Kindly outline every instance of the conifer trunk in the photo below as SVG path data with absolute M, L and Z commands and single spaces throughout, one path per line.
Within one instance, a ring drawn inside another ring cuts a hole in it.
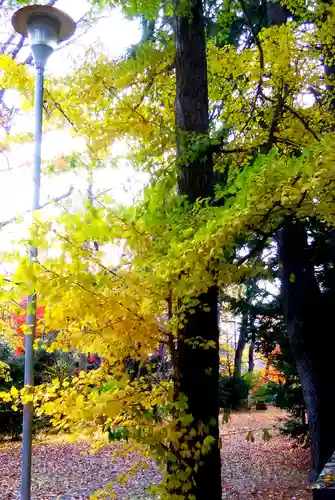
M 288 219 L 278 234 L 278 255 L 281 268 L 281 286 L 284 315 L 289 339 L 294 356 L 302 388 L 307 413 L 311 446 L 312 469 L 310 479 L 314 480 L 315 476 L 320 473 L 324 465 L 335 449 L 335 433 L 331 395 L 334 391 L 335 377 L 332 367 L 332 356 L 335 346 L 335 339 L 329 327 L 333 319 L 333 305 L 324 299 L 316 279 L 313 265 L 307 242 L 307 231 L 303 224 L 292 219 Z M 334 88 L 333 84 L 334 70 L 333 55 L 329 49 L 324 51 L 323 62 L 325 74 L 328 78 L 329 107 L 332 111 L 335 107 Z M 331 4 L 333 0 L 325 0 L 325 4 Z
M 195 500 L 221 500 L 221 470 L 218 421 L 219 408 L 218 387 L 219 365 L 218 295 L 216 287 L 212 287 L 198 298 L 200 302 L 194 313 L 187 313 L 184 323 L 180 330 L 177 347 L 178 370 L 179 378 L 175 392 L 176 399 L 181 393 L 187 396 L 187 412 L 192 415 L 193 421 L 188 427 L 188 431 L 195 430 L 198 435 L 192 440 L 183 439 L 191 453 L 189 457 L 177 456 L 176 468 L 180 471 L 191 471 L 190 479 L 195 482 L 186 494 L 177 483 L 170 488 L 170 493 L 186 499 L 192 493 Z M 189 3 L 191 12 L 175 16 L 176 72 L 176 107 L 177 153 L 180 165 L 180 174 L 178 180 L 179 193 L 192 203 L 198 198 L 213 198 L 213 165 L 210 158 L 194 158 L 187 160 L 189 133 L 207 134 L 209 125 L 208 104 L 207 71 L 203 9 L 201 0 Z M 195 441 L 202 443 L 207 435 L 212 435 L 215 440 L 208 453 L 195 459 Z M 205 341 L 214 341 L 216 348 L 205 349 L 201 347 L 195 348 L 186 341 L 200 336 Z M 199 429 L 204 426 L 204 435 L 199 435 Z M 176 13 L 182 7 L 176 4 Z
M 291 218 L 285 222 L 284 226 L 277 235 L 281 280 L 281 289 L 284 315 L 287 327 L 288 336 L 295 359 L 306 406 L 311 440 L 312 468 L 311 480 L 320 473 L 325 463 L 330 457 L 335 448 L 335 429 L 332 405 L 335 377 L 332 360 L 335 347 L 335 339 L 327 320 L 331 318 L 315 277 L 313 265 L 308 247 L 306 230 L 301 222 L 294 222 Z

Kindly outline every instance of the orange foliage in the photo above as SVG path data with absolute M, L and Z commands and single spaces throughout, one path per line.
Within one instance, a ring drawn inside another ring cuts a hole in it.
M 261 370 L 260 369 L 262 380 L 265 384 L 266 383 L 270 381 L 276 383 L 285 383 L 285 379 L 282 373 L 274 368 L 270 365 L 267 366 Z

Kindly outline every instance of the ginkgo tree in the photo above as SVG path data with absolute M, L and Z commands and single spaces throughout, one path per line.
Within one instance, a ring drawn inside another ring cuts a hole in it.
M 293 13 L 282 23 L 271 22 L 272 3 L 267 5 L 268 24 L 261 24 L 253 9 L 254 3 L 210 4 L 199 2 L 173 4 L 156 2 L 120 3 L 127 16 L 143 16 L 147 35 L 134 52 L 115 62 L 89 47 L 85 61 L 79 61 L 72 74 L 62 79 L 48 79 L 46 97 L 51 127 L 69 127 L 84 139 L 93 166 L 113 154 L 113 144 L 122 137 L 129 147 L 124 156 L 136 169 L 148 171 L 152 179 L 136 206 L 120 207 L 107 198 L 97 197 L 93 205 L 77 213 L 64 212 L 54 220 L 37 216 L 28 239 L 42 251 L 37 263 L 15 254 L 2 257 L 18 263 L 10 284 L 2 279 L 2 301 L 14 301 L 36 289 L 45 308 L 46 329 L 60 332 L 49 348 L 97 353 L 104 360 L 100 368 L 71 381 L 58 382 L 18 394 L 22 401 L 34 401 L 39 412 L 50 415 L 55 426 L 75 434 L 84 430 L 94 435 L 99 427 L 108 432 L 118 429 L 133 445 L 141 443 L 143 451 L 153 453 L 166 468 L 160 491 L 164 498 L 221 499 L 218 423 L 218 332 L 217 291 L 265 271 L 256 251 L 288 221 L 318 220 L 330 227 L 334 225 L 334 114 L 330 105 L 332 82 L 322 65 L 322 53 L 329 63 L 329 45 L 333 33 L 334 11 L 332 4 L 289 4 L 282 7 Z M 153 372 L 134 380 L 124 367 L 127 357 L 144 363 L 161 342 L 168 346 L 173 368 L 172 381 L 158 380 Z M 25 69 L 8 60 L 2 69 L 2 85 L 24 90 L 30 86 Z M 122 245 L 123 254 L 118 266 L 111 268 L 103 264 L 104 244 Z M 238 250 L 243 243 L 253 249 L 246 257 L 240 257 Z M 315 96 L 308 108 L 300 104 L 304 94 Z M 88 247 L 86 241 L 96 241 L 98 250 Z M 8 393 L 1 396 L 8 400 L 17 395 Z

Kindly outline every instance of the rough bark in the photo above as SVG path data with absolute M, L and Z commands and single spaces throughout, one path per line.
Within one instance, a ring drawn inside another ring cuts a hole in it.
M 202 1 L 198 0 L 192 5 L 189 15 L 182 17 L 176 16 L 175 42 L 176 46 L 176 103 L 177 153 L 180 160 L 180 174 L 178 180 L 179 193 L 186 196 L 192 203 L 198 198 L 213 197 L 213 167 L 211 159 L 198 156 L 192 161 L 186 161 L 189 153 L 189 133 L 207 134 L 209 125 L 207 69 Z
M 335 337 L 329 328 L 328 319 L 330 319 L 323 297 L 315 277 L 313 264 L 310 258 L 311 254 L 308 247 L 306 230 L 301 222 L 295 222 L 291 219 L 287 219 L 283 227 L 277 235 L 281 280 L 283 308 L 287 329 L 288 336 L 295 359 L 306 405 L 311 440 L 312 466 L 311 480 L 320 472 L 335 448 L 335 430 L 332 406 L 332 396 L 335 380 L 332 358 L 335 346 Z
M 238 341 L 235 353 L 234 366 L 234 377 L 237 378 L 241 377 L 242 365 L 242 358 L 246 342 L 247 331 L 248 323 L 248 310 L 244 308 L 242 315 L 242 319 L 240 328 Z
M 201 304 L 209 307 L 211 311 L 205 311 L 199 306 L 194 313 L 188 315 L 186 324 L 180 333 L 177 347 L 178 369 L 179 376 L 178 387 L 175 393 L 176 399 L 182 394 L 186 395 L 188 406 L 186 412 L 192 415 L 194 421 L 187 427 L 188 431 L 195 429 L 198 435 L 192 440 L 185 439 L 190 449 L 198 443 L 202 443 L 208 434 L 213 436 L 215 441 L 208 454 L 201 456 L 200 461 L 193 453 L 190 457 L 179 460 L 177 466 L 180 472 L 190 467 L 195 484 L 188 493 L 193 493 L 195 500 L 206 500 L 210 498 L 214 500 L 221 500 L 221 468 L 219 444 L 218 416 L 219 412 L 218 385 L 219 358 L 218 351 L 217 306 L 217 293 L 215 288 L 211 288 L 208 292 L 199 297 Z M 205 349 L 192 347 L 187 341 L 199 336 L 206 340 L 211 340 L 216 343 L 217 348 Z M 198 431 L 204 423 L 209 428 L 203 435 L 199 435 Z M 181 494 L 181 490 L 177 487 L 170 490 L 175 494 Z M 199 466 L 197 472 L 194 468 L 195 464 Z
M 200 461 L 194 458 L 194 453 L 189 457 L 180 457 L 176 452 L 178 472 L 190 469 L 194 483 L 190 491 L 184 494 L 179 485 L 171 485 L 170 490 L 171 494 L 178 495 L 182 498 L 193 493 L 195 500 L 221 500 L 221 472 L 218 423 L 219 406 L 218 389 L 219 363 L 218 296 L 216 287 L 211 287 L 207 292 L 198 297 L 200 303 L 193 313 L 186 314 L 186 320 L 179 333 L 176 356 L 178 361 L 179 380 L 175 392 L 176 399 L 183 393 L 187 398 L 187 411 L 194 418 L 188 430 L 195 429 L 198 435 L 192 440 L 184 438 L 191 451 L 195 441 L 203 442 L 207 433 L 215 438 L 215 443 L 207 454 L 202 456 Z M 176 106 L 177 152 L 180 168 L 178 183 L 179 192 L 192 203 L 198 198 L 213 197 L 213 166 L 210 158 L 189 158 L 189 133 L 207 135 L 209 125 L 208 108 L 207 71 L 205 43 L 205 36 L 202 4 L 201 0 L 190 3 L 190 12 L 178 16 L 181 6 L 176 4 L 175 29 L 176 59 Z M 214 341 L 216 348 L 204 349 L 200 347 L 194 348 L 188 341 L 200 336 L 204 341 Z M 203 436 L 199 435 L 199 427 L 203 424 L 209 427 Z

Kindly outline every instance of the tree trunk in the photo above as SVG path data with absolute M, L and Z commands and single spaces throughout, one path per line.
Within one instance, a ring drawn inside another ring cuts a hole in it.
M 240 328 L 239 337 L 235 353 L 234 366 L 234 378 L 238 378 L 241 377 L 242 365 L 242 358 L 246 342 L 247 331 L 248 325 L 248 311 L 245 307 L 242 314 L 242 319 Z
M 179 378 L 178 389 L 175 393 L 177 401 L 181 394 L 187 396 L 187 408 L 186 413 L 192 415 L 193 419 L 192 423 L 186 426 L 189 436 L 193 429 L 198 435 L 191 439 L 186 435 L 181 437 L 179 451 L 186 442 L 188 448 L 192 451 L 190 456 L 185 458 L 178 458 L 176 465 L 177 469 L 176 477 L 187 470 L 191 473 L 190 479 L 195 482 L 188 494 L 193 494 L 196 500 L 221 500 L 221 467 L 219 443 L 218 417 L 219 411 L 219 397 L 218 378 L 219 368 L 216 290 L 214 287 L 199 297 L 201 304 L 209 307 L 211 311 L 204 311 L 201 307 L 197 307 L 195 313 L 187 315 L 187 322 L 179 335 L 177 351 Z M 207 435 L 213 436 L 215 440 L 208 453 L 197 458 L 195 455 L 197 443 L 202 444 Z M 205 349 L 199 347 L 195 348 L 187 341 L 199 336 L 206 341 L 210 340 L 216 342 L 217 348 Z M 173 486 L 169 492 L 181 495 L 182 491 L 179 486 Z M 203 435 L 199 434 L 199 428 L 204 428 Z
M 175 34 L 176 54 L 176 102 L 175 106 L 177 134 L 177 152 L 180 162 L 180 174 L 178 180 L 178 187 L 181 195 L 186 195 L 190 202 L 194 202 L 198 198 L 213 198 L 213 164 L 211 158 L 199 157 L 187 162 L 187 157 L 190 153 L 191 141 L 194 136 L 190 137 L 192 133 L 206 136 L 209 127 L 207 69 L 202 1 L 196 0 L 192 5 L 190 13 L 184 17 L 176 16 L 176 30 Z
M 79 370 L 82 371 L 87 372 L 87 355 L 83 353 L 80 353 L 79 362 Z
M 268 27 L 275 26 L 279 26 L 286 23 L 288 18 L 290 15 L 290 11 L 279 1 L 268 0 L 266 3 L 266 9 L 267 25 Z
M 335 37 L 333 34 L 333 44 L 329 44 L 322 48 L 324 71 L 327 78 L 327 83 L 326 87 L 329 100 L 328 101 L 329 110 L 334 111 L 335 109 L 335 72 L 334 49 Z M 325 6 L 329 5 L 330 9 L 332 6 L 334 0 L 324 0 L 322 2 Z M 326 7 L 326 9 L 323 18 L 325 22 L 328 16 L 331 16 L 331 14 Z M 332 131 L 335 129 L 333 124 Z
M 193 422 L 187 426 L 188 435 L 182 434 L 178 449 L 170 447 L 177 461 L 169 463 L 169 473 L 175 471 L 175 483 L 172 478 L 169 488 L 170 493 L 178 498 L 187 498 L 192 494 L 195 500 L 221 500 L 221 471 L 218 422 L 219 406 L 218 389 L 219 361 L 218 296 L 216 287 L 212 287 L 198 298 L 200 302 L 193 313 L 186 313 L 186 317 L 178 337 L 177 352 L 179 379 L 175 384 L 175 396 L 177 400 L 183 393 L 187 398 L 187 413 L 193 416 Z M 202 4 L 201 0 L 197 0 L 187 4 L 176 5 L 175 33 L 176 55 L 176 106 L 177 152 L 180 168 L 178 183 L 179 193 L 187 198 L 192 203 L 198 198 L 213 197 L 213 167 L 211 159 L 189 157 L 189 136 L 196 134 L 207 134 L 209 125 L 208 112 L 207 66 L 206 61 L 205 36 Z M 203 443 L 207 435 L 213 436 L 215 441 L 206 454 L 196 457 L 196 442 Z M 208 349 L 200 347 L 194 348 L 188 341 L 196 337 L 215 342 L 216 347 Z M 184 9 L 186 5 L 190 6 L 189 11 L 181 15 L 179 10 Z M 181 444 L 189 451 L 189 455 L 182 453 Z M 181 488 L 186 485 L 190 488 L 187 492 Z M 204 431 L 202 436 L 199 431 L 202 426 Z M 183 472 L 187 481 L 180 476 Z
M 248 359 L 248 373 L 253 373 L 254 367 L 254 352 L 255 342 L 254 337 L 249 344 Z
M 281 279 L 281 288 L 284 315 L 286 320 L 288 336 L 295 359 L 307 410 L 307 415 L 311 441 L 312 463 L 312 469 L 311 479 L 320 473 L 325 463 L 331 455 L 335 448 L 335 430 L 332 406 L 332 396 L 334 388 L 335 377 L 332 358 L 335 346 L 335 337 L 329 327 L 325 303 L 316 280 L 308 246 L 306 230 L 300 222 L 295 222 L 288 218 L 277 236 Z
M 332 413 L 329 396 L 333 391 L 334 376 L 331 371 L 332 362 L 328 355 L 333 349 L 334 342 L 327 326 L 327 313 L 322 295 L 316 280 L 307 241 L 307 234 L 303 225 L 288 218 L 283 227 L 277 235 L 283 309 L 289 339 L 299 375 L 307 411 L 311 442 L 312 468 L 311 479 L 322 470 L 323 466 L 333 452 L 335 445 L 335 430 L 332 424 Z M 267 9 L 268 25 L 280 25 L 287 21 L 288 11 L 278 3 L 267 2 Z M 325 63 L 325 72 L 328 77 L 332 69 Z

